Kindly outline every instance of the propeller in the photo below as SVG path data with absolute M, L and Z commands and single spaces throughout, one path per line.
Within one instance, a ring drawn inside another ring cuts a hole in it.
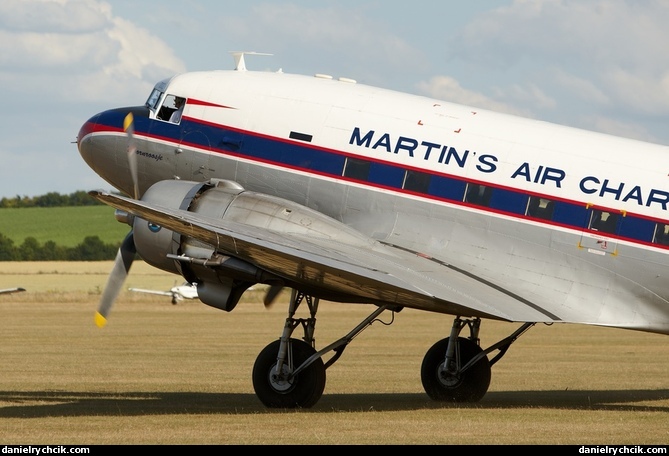
M 126 236 L 119 249 L 116 256 L 113 268 L 107 280 L 95 317 L 95 322 L 97 326 L 101 328 L 106 325 L 108 315 L 127 277 L 136 254 L 133 231 L 131 230 Z M 124 119 L 123 128 L 127 135 L 128 141 L 128 147 L 127 152 L 129 167 L 133 181 L 134 193 L 133 197 L 138 200 L 139 196 L 137 169 L 136 148 L 134 138 L 134 118 L 132 113 L 128 113 Z
M 279 294 L 283 289 L 283 285 L 271 285 L 268 290 L 263 300 L 263 304 L 268 310 L 272 306 L 275 300 Z
M 134 190 L 133 199 L 139 199 L 137 164 L 136 151 L 136 147 L 134 139 L 134 116 L 130 111 L 124 119 L 124 123 L 123 127 L 128 139 L 128 147 L 127 152 L 130 172 L 133 182 Z
M 176 290 L 177 284 L 175 279 L 174 285 L 170 291 L 171 291 L 171 302 L 174 306 L 175 305 L 177 304 L 179 299 L 179 295 L 177 291 Z
M 102 328 L 106 324 L 107 318 L 112 306 L 118 295 L 127 277 L 136 253 L 133 233 L 131 230 L 126 236 L 117 253 L 113 268 L 108 279 L 95 316 L 95 322 L 98 327 Z

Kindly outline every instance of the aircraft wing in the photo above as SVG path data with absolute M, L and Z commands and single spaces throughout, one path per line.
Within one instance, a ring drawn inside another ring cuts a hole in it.
M 91 196 L 106 204 L 213 246 L 218 252 L 244 260 L 279 276 L 312 288 L 359 298 L 356 302 L 395 304 L 406 307 L 464 316 L 475 316 L 512 321 L 548 322 L 559 321 L 557 317 L 516 295 L 444 262 L 436 261 L 424 255 L 404 250 L 367 238 L 359 242 L 341 242 L 326 236 L 306 236 L 202 216 L 195 213 L 164 207 L 103 192 L 90 192 Z
M 172 293 L 170 292 L 154 290 L 137 288 L 129 288 L 129 291 L 146 293 L 150 294 L 154 294 L 164 296 L 172 296 Z
M 26 291 L 25 288 L 20 287 L 16 287 L 14 288 L 4 289 L 0 289 L 0 294 L 3 294 L 21 292 Z

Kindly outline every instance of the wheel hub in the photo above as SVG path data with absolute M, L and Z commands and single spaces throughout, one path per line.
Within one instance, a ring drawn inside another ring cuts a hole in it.
M 451 372 L 447 369 L 446 369 L 444 364 L 441 364 L 438 369 L 437 376 L 441 384 L 449 388 L 456 387 L 461 381 L 460 377 L 455 373 Z
M 284 392 L 289 390 L 293 387 L 293 382 L 288 379 L 290 373 L 290 369 L 285 364 L 282 366 L 281 373 L 277 372 L 277 365 L 275 364 L 272 368 L 269 373 L 269 382 L 273 389 L 280 392 Z

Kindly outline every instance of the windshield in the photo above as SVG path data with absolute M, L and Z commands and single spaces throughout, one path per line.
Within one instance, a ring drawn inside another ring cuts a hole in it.
M 171 79 L 165 79 L 156 83 L 145 104 L 145 106 L 155 112 L 157 109 L 162 96 L 164 94 L 170 80 Z
M 148 107 L 152 110 L 155 111 L 157 107 L 158 103 L 163 92 L 158 89 L 159 88 L 154 88 L 148 98 L 145 104 Z

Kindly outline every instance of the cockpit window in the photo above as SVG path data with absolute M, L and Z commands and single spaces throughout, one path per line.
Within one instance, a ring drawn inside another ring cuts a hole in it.
M 171 122 L 176 124 L 180 123 L 182 112 L 187 99 L 169 93 L 165 98 L 157 116 L 158 119 Z
M 156 109 L 162 93 L 159 89 L 154 88 L 147 100 L 145 104 L 146 106 L 155 111 Z

